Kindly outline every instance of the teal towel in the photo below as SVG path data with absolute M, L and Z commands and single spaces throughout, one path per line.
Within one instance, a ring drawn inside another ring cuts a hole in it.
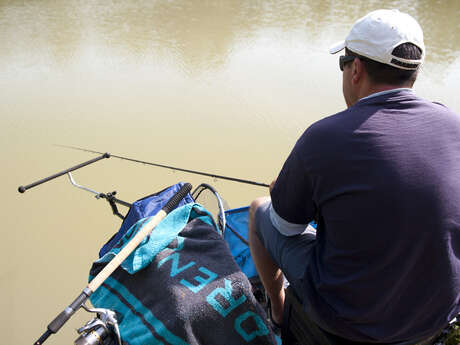
M 250 282 L 234 261 L 227 244 L 218 231 L 210 214 L 199 204 L 188 204 L 177 209 L 169 214 L 113 274 L 93 294 L 90 299 L 94 306 L 114 310 L 118 317 L 121 336 L 126 345 L 172 344 L 177 345 L 225 344 L 230 345 L 248 344 L 273 345 L 276 341 L 264 312 L 253 296 Z M 94 264 L 90 272 L 90 277 L 94 277 L 146 223 L 147 218 L 134 224 L 116 246 Z

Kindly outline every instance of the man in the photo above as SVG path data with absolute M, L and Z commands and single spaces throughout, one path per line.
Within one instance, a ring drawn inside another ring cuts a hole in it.
M 251 252 L 262 281 L 270 298 L 272 318 L 275 323 L 281 324 L 284 300 L 283 273 L 301 300 L 306 314 L 323 330 L 351 341 L 365 343 L 425 342 L 439 332 L 460 310 L 460 117 L 445 107 L 419 98 L 411 89 L 425 55 L 422 29 L 413 18 L 396 10 L 377 10 L 356 21 L 346 40 L 330 49 L 333 54 L 345 49 L 345 55 L 340 57 L 339 65 L 343 73 L 343 93 L 348 109 L 316 122 L 300 137 L 270 189 L 270 198 L 259 198 L 250 205 L 250 240 Z M 318 222 L 317 232 L 306 226 L 314 219 Z

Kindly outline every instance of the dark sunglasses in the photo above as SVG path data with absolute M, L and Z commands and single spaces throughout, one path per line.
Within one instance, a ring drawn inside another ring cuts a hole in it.
M 355 58 L 357 58 L 357 56 L 351 55 L 343 55 L 339 57 L 339 67 L 342 72 L 344 69 L 344 65 L 347 63 L 354 61 Z

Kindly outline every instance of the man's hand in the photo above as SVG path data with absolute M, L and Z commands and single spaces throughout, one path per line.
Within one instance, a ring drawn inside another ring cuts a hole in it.
M 276 179 L 274 179 L 271 183 L 269 187 L 269 192 L 271 193 L 272 190 L 276 182 Z

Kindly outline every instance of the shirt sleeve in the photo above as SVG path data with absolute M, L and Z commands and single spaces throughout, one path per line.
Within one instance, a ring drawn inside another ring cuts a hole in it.
M 272 204 L 271 203 L 269 210 L 269 214 L 271 222 L 276 229 L 283 235 L 288 236 L 292 236 L 300 234 L 304 232 L 306 228 L 306 225 L 302 224 L 297 224 L 288 222 L 278 215 L 274 209 Z
M 315 204 L 313 201 L 313 189 L 308 167 L 304 158 L 308 155 L 302 144 L 303 140 L 299 140 L 284 164 L 281 171 L 271 192 L 272 208 L 270 211 L 270 218 L 274 227 L 281 233 L 285 235 L 290 236 L 302 233 L 306 228 L 309 222 L 313 220 L 316 212 Z

